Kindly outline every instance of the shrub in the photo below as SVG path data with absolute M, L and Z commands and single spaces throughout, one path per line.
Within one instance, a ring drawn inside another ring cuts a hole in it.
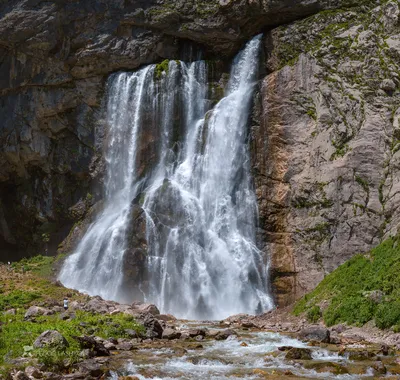
M 396 300 L 398 301 L 392 302 L 384 303 L 378 306 L 377 311 L 375 317 L 376 326 L 382 329 L 393 327 L 391 326 L 400 324 L 400 300 Z
M 320 319 L 321 315 L 321 311 L 319 306 L 315 305 L 308 310 L 307 315 L 307 320 L 311 323 L 315 323 Z

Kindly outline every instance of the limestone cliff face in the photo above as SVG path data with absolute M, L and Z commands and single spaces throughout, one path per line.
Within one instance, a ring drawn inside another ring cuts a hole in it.
M 355 254 L 366 252 L 388 234 L 396 232 L 400 222 L 399 208 L 400 204 L 400 152 L 400 135 L 399 124 L 400 110 L 399 77 L 400 71 L 399 6 L 397 2 L 389 1 L 380 6 L 361 7 L 353 10 L 326 12 L 287 26 L 272 30 L 266 42 L 269 53 L 267 67 L 271 73 L 263 80 L 261 94 L 261 124 L 253 129 L 255 162 L 254 166 L 261 213 L 261 235 L 265 252 L 271 255 L 273 285 L 279 303 L 287 304 L 315 287 L 324 276 Z
M 44 249 L 55 250 L 74 222 L 80 219 L 94 201 L 101 198 L 101 194 L 92 194 L 93 184 L 101 181 L 102 163 L 100 155 L 104 132 L 101 126 L 101 101 L 107 76 L 118 69 L 133 70 L 142 65 L 166 59 L 190 58 L 190 47 L 199 46 L 205 57 L 231 58 L 246 40 L 268 26 L 286 22 L 315 13 L 324 8 L 339 6 L 342 1 L 276 0 L 239 1 L 163 0 L 58 0 L 50 2 L 35 0 L 0 0 L 0 146 L 0 249 L 3 259 L 38 252 Z
M 397 230 L 400 183 L 398 174 L 400 137 L 399 68 L 400 48 L 399 9 L 398 2 L 366 0 L 362 2 L 343 0 L 222 0 L 218 1 L 182 0 L 54 1 L 22 0 L 0 1 L 0 240 L 0 261 L 31 253 L 57 250 L 59 243 L 69 234 L 60 250 L 70 252 L 102 204 L 100 191 L 104 164 L 101 155 L 107 127 L 103 121 L 102 101 L 108 75 L 119 70 L 133 70 L 145 64 L 170 59 L 189 59 L 192 51 L 202 51 L 203 58 L 228 62 L 248 38 L 265 31 L 266 74 L 256 98 L 252 130 L 253 171 L 260 210 L 259 243 L 266 255 L 271 257 L 271 270 L 274 290 L 278 303 L 287 304 L 316 285 L 325 275 L 354 254 L 368 250 L 385 236 Z M 146 251 L 140 208 L 132 211 L 140 227 L 140 234 L 132 237 L 132 253 L 126 264 L 127 272 L 136 275 Z M 153 140 L 150 130 L 144 138 L 140 155 L 140 170 L 146 170 Z

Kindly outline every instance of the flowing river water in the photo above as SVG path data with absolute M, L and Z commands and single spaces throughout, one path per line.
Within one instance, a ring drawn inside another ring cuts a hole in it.
M 140 348 L 128 357 L 124 358 L 124 363 L 117 369 L 111 372 L 110 379 L 116 380 L 122 376 L 129 376 L 133 379 L 171 380 L 176 379 L 200 380 L 252 379 L 374 379 L 387 377 L 393 378 L 390 370 L 385 374 L 380 374 L 373 368 L 376 362 L 365 360 L 349 360 L 347 356 L 340 356 L 338 346 L 330 345 L 324 345 L 312 346 L 292 337 L 276 333 L 249 329 L 240 329 L 238 336 L 233 336 L 224 341 L 208 340 L 186 343 L 178 340 L 153 347 Z M 312 360 L 290 360 L 285 358 L 287 351 L 280 351 L 286 347 L 307 348 L 312 350 Z M 207 328 L 212 330 L 221 329 L 221 325 L 210 322 L 199 325 L 199 322 L 185 322 L 177 328 Z M 382 356 L 379 360 L 385 360 Z

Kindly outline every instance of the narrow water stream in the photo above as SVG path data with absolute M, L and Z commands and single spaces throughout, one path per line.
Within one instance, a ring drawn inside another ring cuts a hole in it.
M 233 336 L 224 341 L 208 340 L 197 342 L 168 341 L 164 347 L 159 346 L 152 348 L 140 349 L 134 352 L 131 359 L 116 371 L 112 373 L 111 379 L 116 380 L 121 376 L 131 376 L 135 379 L 167 380 L 172 379 L 203 379 L 218 380 L 239 378 L 244 379 L 351 379 L 377 379 L 372 367 L 373 363 L 368 361 L 354 362 L 338 354 L 338 348 L 328 346 L 324 348 L 317 346 L 312 347 L 294 338 L 276 333 L 246 330 L 238 330 L 238 336 Z M 285 358 L 287 351 L 283 351 L 287 346 L 311 349 L 312 353 L 312 360 L 290 360 Z M 208 323 L 201 325 L 189 322 L 177 328 L 206 328 L 212 330 L 220 329 L 219 325 Z

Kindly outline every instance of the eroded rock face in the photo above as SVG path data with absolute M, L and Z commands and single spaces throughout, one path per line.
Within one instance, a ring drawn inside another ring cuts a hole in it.
M 101 184 L 104 165 L 101 155 L 103 141 L 107 127 L 104 123 L 101 104 L 107 77 L 110 73 L 120 70 L 133 70 L 143 65 L 165 59 L 190 58 L 185 47 L 192 44 L 200 46 L 206 56 L 225 58 L 233 56 L 244 42 L 267 26 L 288 22 L 331 6 L 329 1 L 272 1 L 220 1 L 130 0 L 126 1 L 84 0 L 79 1 L 63 0 L 52 2 L 14 0 L 0 3 L 0 111 L 2 115 L 0 123 L 0 247 L 3 260 L 16 259 L 21 255 L 42 251 L 52 253 L 67 235 L 72 226 L 83 219 L 78 206 L 83 201 L 102 198 L 100 193 L 93 194 L 94 184 Z M 140 152 L 139 163 L 143 169 L 148 161 Z M 151 134 L 147 134 L 149 142 L 141 144 L 144 150 L 152 142 Z M 333 6 L 338 6 L 349 1 L 339 0 Z
M 269 52 L 266 66 L 271 73 L 263 80 L 258 111 L 259 126 L 253 127 L 253 154 L 255 179 L 260 208 L 260 240 L 265 254 L 271 256 L 271 274 L 275 296 L 279 304 L 286 305 L 312 289 L 330 272 L 355 254 L 366 252 L 391 233 L 396 233 L 399 222 L 399 123 L 400 109 L 398 63 L 399 45 L 394 42 L 400 31 L 398 26 L 399 8 L 397 3 L 390 2 L 380 7 L 361 7 L 356 11 L 343 11 L 320 14 L 272 31 L 266 39 L 266 46 Z

